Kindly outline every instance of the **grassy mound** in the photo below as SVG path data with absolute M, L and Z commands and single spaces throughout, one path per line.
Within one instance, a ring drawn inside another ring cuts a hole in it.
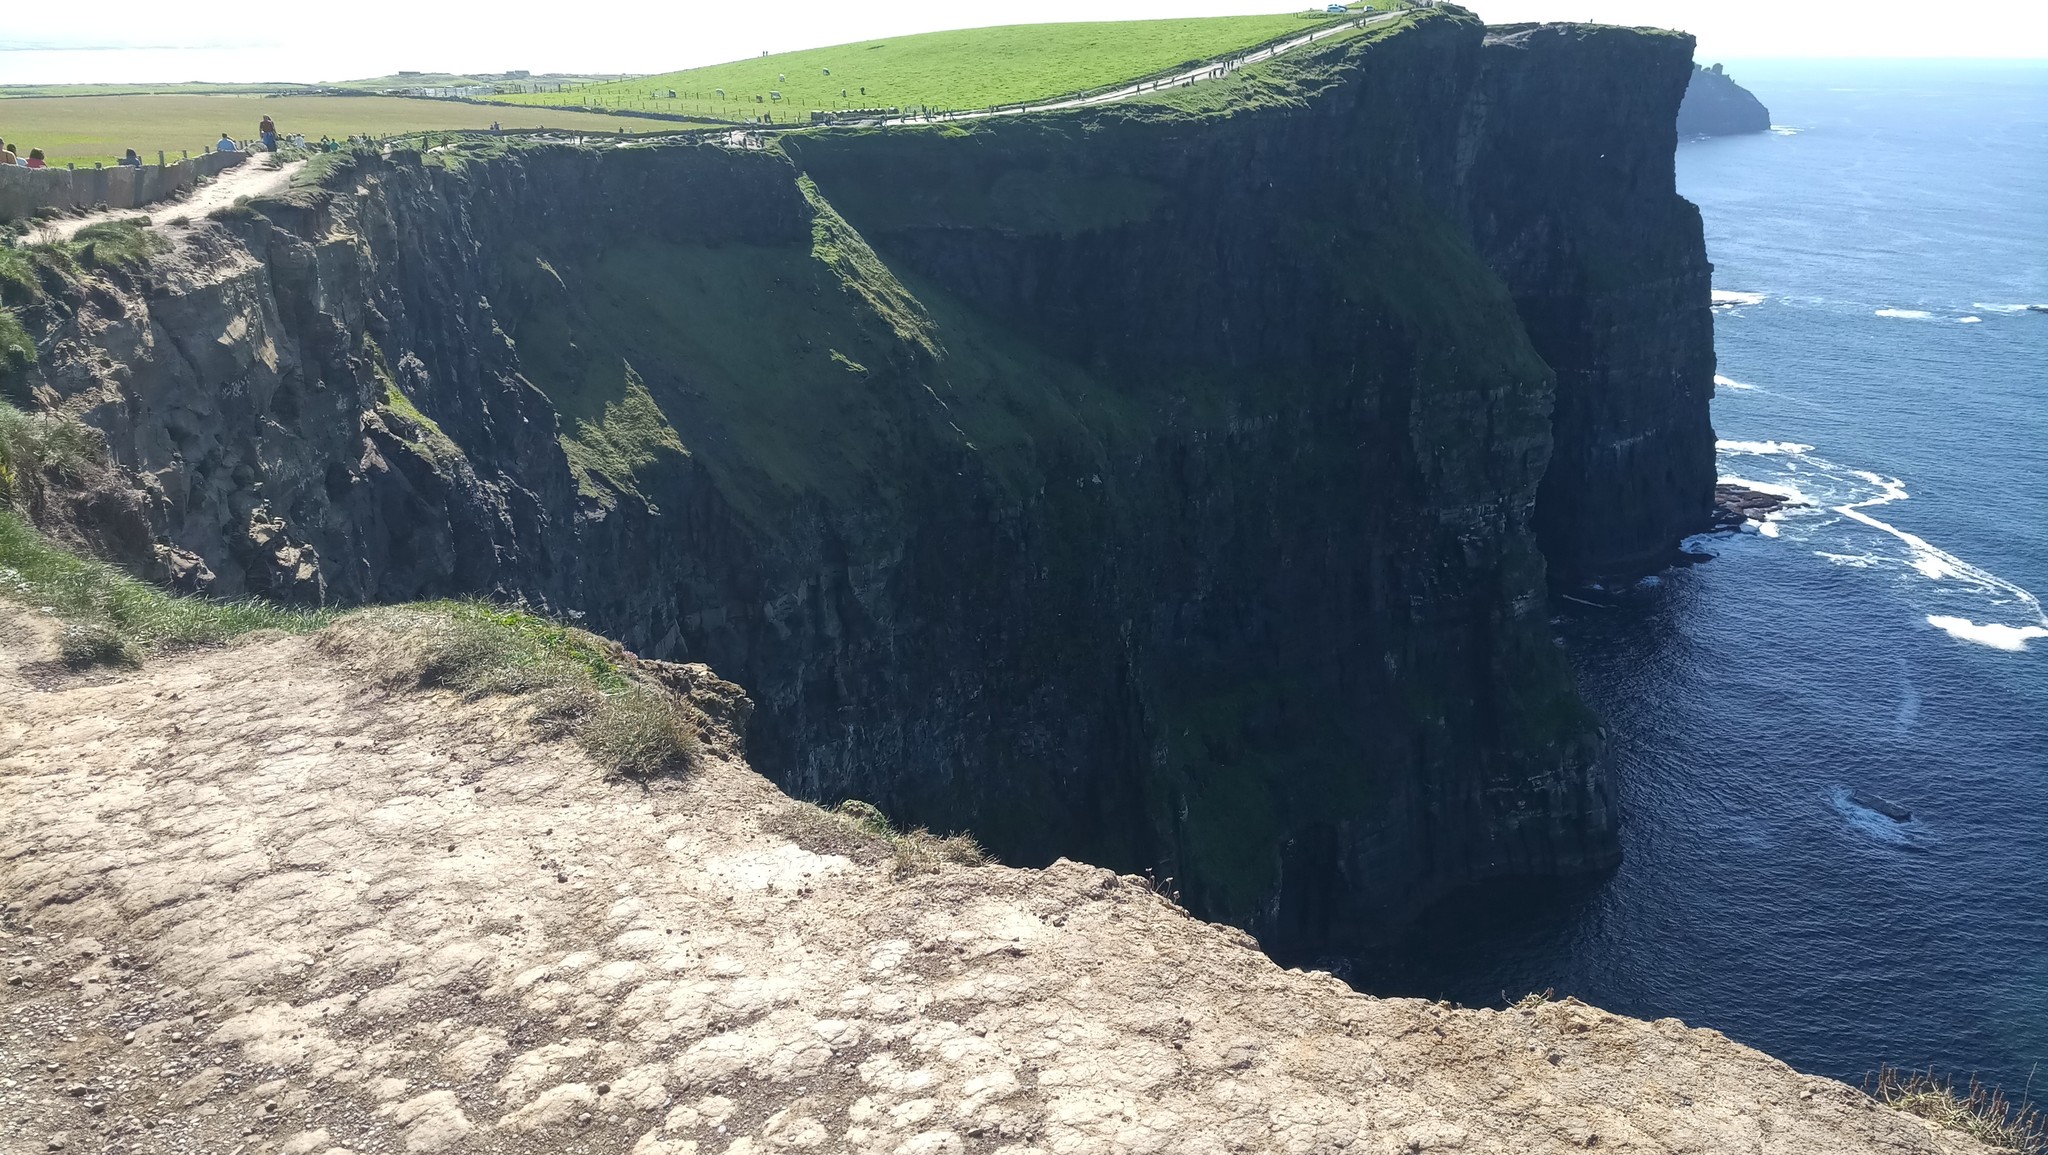
M 1025 25 L 937 32 L 798 51 L 556 92 L 504 96 L 496 99 L 518 104 L 635 109 L 739 120 L 770 112 L 777 120 L 807 118 L 808 111 L 919 106 L 961 110 L 1043 99 L 1106 86 L 1217 57 L 1310 30 L 1329 17 L 1319 13 L 1136 21 Z
M 389 683 L 410 687 L 450 689 L 470 697 L 510 694 L 533 702 L 529 721 L 543 737 L 574 737 L 598 763 L 621 773 L 644 775 L 686 768 L 700 750 L 699 715 L 676 695 L 634 670 L 622 649 L 608 640 L 518 608 L 469 599 L 370 609 L 347 615 L 317 639 L 323 649 L 347 658 Z

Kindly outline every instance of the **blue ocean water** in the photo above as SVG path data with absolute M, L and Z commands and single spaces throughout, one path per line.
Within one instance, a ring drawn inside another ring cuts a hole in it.
M 1883 1062 L 1982 1075 L 2016 1089 L 2048 1062 L 2048 626 L 2038 596 L 2048 595 L 2048 316 L 2022 307 L 2048 303 L 2048 63 L 1775 62 L 1729 66 L 1773 111 L 1773 134 L 1682 143 L 1676 163 L 1681 191 L 1702 208 L 1716 283 L 1720 380 L 1713 408 L 1723 474 L 1795 493 L 1809 504 L 1756 531 L 1695 542 L 1715 559 L 1604 597 L 1606 609 L 1561 602 L 1559 621 L 1585 692 L 1609 722 L 1625 811 L 1625 865 L 1606 883 L 1563 896 L 1491 895 L 1451 906 L 1419 927 L 1398 957 L 1361 966 L 1367 988 L 1485 1004 L 1548 988 L 1640 1017 L 1676 1016 L 1765 1049 L 1801 1069 L 1856 1081 Z M 1855 803 L 1857 790 L 1911 810 L 1903 824 Z

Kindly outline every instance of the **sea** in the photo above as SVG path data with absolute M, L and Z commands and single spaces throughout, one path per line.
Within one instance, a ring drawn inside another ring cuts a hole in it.
M 2048 616 L 2048 315 L 2026 307 L 2048 304 L 2048 62 L 1775 61 L 1730 62 L 1729 71 L 1772 110 L 1771 133 L 1681 143 L 1676 160 L 1679 190 L 1701 208 L 1714 275 L 1719 376 L 1712 408 L 1722 476 L 1799 502 L 1764 525 L 1689 543 L 1712 559 L 1617 589 L 1577 591 L 1552 603 L 1583 691 L 1607 722 L 1624 811 L 1624 863 L 1609 880 L 1560 892 L 1496 890 L 1447 903 L 1388 956 L 1357 961 L 1353 977 L 1368 989 L 1489 1005 L 1548 990 L 1631 1015 L 1715 1028 L 1804 1070 L 1859 1083 L 1883 1063 L 1969 1076 L 2048 1099 Z

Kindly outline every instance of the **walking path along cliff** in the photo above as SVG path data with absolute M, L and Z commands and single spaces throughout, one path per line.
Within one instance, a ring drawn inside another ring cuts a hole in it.
M 159 660 L 140 670 L 73 676 L 51 662 L 53 622 L 0 604 L 0 1064 L 0 1150 L 314 1154 L 462 1151 L 738 1155 L 789 1150 L 876 1152 L 1771 1152 L 1777 1155 L 1976 1152 L 1982 1148 L 1677 1020 L 1634 1022 L 1567 1000 L 1492 1012 L 1362 996 L 1326 974 L 1279 969 L 1239 932 L 1195 921 L 1134 879 L 1063 861 L 1044 871 L 959 867 L 909 874 L 862 846 L 819 841 L 812 816 L 753 773 L 715 722 L 699 769 L 671 781 L 608 781 L 569 744 L 532 744 L 512 705 L 389 690 L 329 641 L 270 636 Z M 699 668 L 694 696 L 717 718 L 738 692 Z

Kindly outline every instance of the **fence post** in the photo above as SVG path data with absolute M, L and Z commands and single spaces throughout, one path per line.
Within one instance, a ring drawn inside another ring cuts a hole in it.
M 159 150 L 159 167 L 161 168 L 166 167 L 166 159 L 164 150 Z

